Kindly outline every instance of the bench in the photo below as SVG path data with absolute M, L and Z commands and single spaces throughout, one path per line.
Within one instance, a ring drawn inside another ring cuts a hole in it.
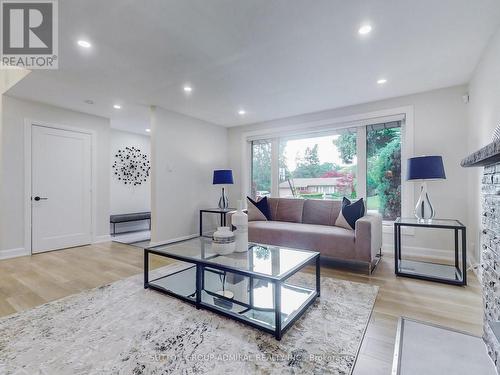
M 151 229 L 151 212 L 140 212 L 138 213 L 118 214 L 110 216 L 110 223 L 113 224 L 113 236 L 116 232 L 116 224 L 118 223 L 122 223 L 136 221 L 149 220 L 149 229 Z

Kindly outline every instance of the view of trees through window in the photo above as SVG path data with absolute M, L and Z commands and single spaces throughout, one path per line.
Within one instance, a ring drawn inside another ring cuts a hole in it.
M 283 138 L 279 139 L 278 166 L 279 174 L 278 191 L 279 197 L 291 197 L 307 199 L 343 199 L 341 197 L 356 198 L 358 176 L 357 159 L 357 128 L 351 128 L 336 134 L 314 136 Z M 366 175 L 361 177 L 366 179 L 367 209 L 379 211 L 385 220 L 393 220 L 401 215 L 401 133 L 400 122 L 366 126 L 366 144 L 362 145 L 366 155 Z M 252 195 L 255 197 L 272 195 L 272 140 L 252 141 Z
M 367 129 L 367 193 L 368 209 L 378 210 L 382 215 L 385 220 L 394 220 L 401 215 L 401 134 L 400 127 L 386 128 L 377 128 L 376 126 Z
M 252 179 L 251 194 L 253 198 L 264 196 L 269 196 L 271 191 L 271 141 L 267 140 L 261 141 L 252 141 Z
M 366 184 L 367 208 L 370 210 L 376 210 L 380 212 L 385 220 L 393 220 L 401 215 L 401 130 L 399 121 L 392 123 L 368 126 L 366 134 L 366 151 L 367 163 Z M 353 153 L 356 149 L 355 139 L 349 134 L 340 136 L 338 144 L 341 155 L 344 162 L 349 162 L 353 157 Z
M 337 144 L 340 135 L 330 135 L 317 137 L 284 139 L 280 140 L 279 165 L 280 174 L 279 185 L 279 197 L 292 197 L 308 199 L 340 199 L 344 196 L 356 198 L 356 160 L 355 155 L 347 162 L 342 161 Z

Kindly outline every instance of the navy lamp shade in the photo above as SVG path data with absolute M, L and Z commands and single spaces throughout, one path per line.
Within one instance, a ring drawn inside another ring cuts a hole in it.
M 233 177 L 232 170 L 214 170 L 213 175 L 213 184 L 233 184 L 234 182 Z
M 234 183 L 233 177 L 232 170 L 214 170 L 213 175 L 213 185 L 228 185 Z M 224 187 L 222 187 L 222 191 L 221 196 L 219 200 L 218 207 L 225 210 L 229 207 L 229 201 L 227 196 L 226 196 Z
M 432 205 L 427 192 L 427 187 L 426 180 L 432 180 L 445 179 L 446 177 L 442 157 L 440 156 L 423 156 L 417 157 L 409 158 L 407 164 L 407 181 L 416 180 L 422 182 L 420 191 L 420 195 L 416 205 L 414 213 L 418 220 L 422 222 L 429 222 L 435 217 L 435 211 Z
M 409 158 L 407 164 L 407 180 L 421 180 L 444 179 L 446 178 L 442 157 L 440 156 L 423 156 L 417 157 Z

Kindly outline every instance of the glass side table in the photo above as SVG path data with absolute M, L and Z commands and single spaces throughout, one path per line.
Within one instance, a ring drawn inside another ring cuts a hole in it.
M 466 274 L 466 228 L 459 220 L 445 219 L 434 219 L 431 221 L 422 222 L 415 218 L 397 218 L 394 224 L 395 264 L 395 272 L 397 276 L 402 276 L 443 283 L 462 286 L 467 285 Z M 434 228 L 454 231 L 454 259 L 453 264 L 442 264 L 430 262 L 402 259 L 401 234 L 402 227 Z
M 211 233 L 210 235 L 204 234 L 203 229 L 203 214 L 206 213 L 216 214 L 220 216 L 220 225 L 222 226 L 226 226 L 227 224 L 227 214 L 231 212 L 236 211 L 236 208 L 228 208 L 224 209 L 218 208 L 206 208 L 204 209 L 200 209 L 199 214 L 199 233 L 200 237 L 204 236 L 205 237 L 211 237 Z

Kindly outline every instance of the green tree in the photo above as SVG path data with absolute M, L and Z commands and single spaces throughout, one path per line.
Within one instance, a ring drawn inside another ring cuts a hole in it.
M 400 138 L 400 128 L 389 128 L 387 129 L 382 129 L 374 131 L 367 131 L 367 158 L 374 156 L 379 150 L 393 140 L 393 139 Z M 350 164 L 356 154 L 356 142 L 357 138 L 355 133 L 348 133 L 340 135 L 336 140 L 332 141 L 339 151 L 340 153 L 340 157 L 345 164 Z
M 293 172 L 293 177 L 298 178 L 310 178 L 319 177 L 320 160 L 318 154 L 318 146 L 316 143 L 312 148 L 308 147 L 306 148 L 303 159 L 298 154 L 296 160 L 297 164 L 296 168 Z
M 341 135 L 335 140 L 333 140 L 333 144 L 336 146 L 340 153 L 340 157 L 345 164 L 349 164 L 352 163 L 353 159 L 356 154 L 356 133 L 347 133 Z
M 400 215 L 401 199 L 401 144 L 399 139 L 394 139 L 380 150 L 379 154 L 376 156 L 376 160 L 373 166 L 373 176 L 376 192 L 379 198 L 379 212 L 383 215 L 384 219 L 394 220 Z
M 271 142 L 264 142 L 262 143 L 254 144 L 252 147 L 252 193 L 254 197 L 257 191 L 271 191 Z

